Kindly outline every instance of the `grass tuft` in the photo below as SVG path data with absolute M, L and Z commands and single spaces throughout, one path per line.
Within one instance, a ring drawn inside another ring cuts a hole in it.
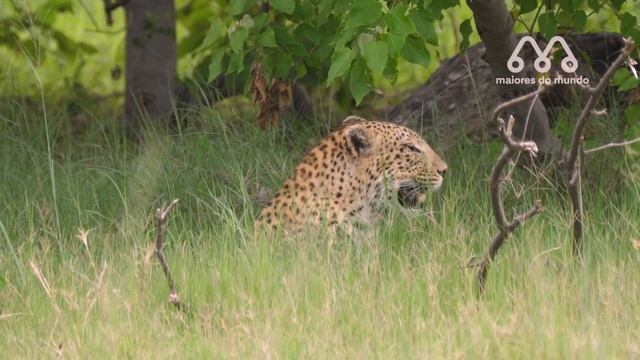
M 261 132 L 248 115 L 232 114 L 214 109 L 193 109 L 194 125 L 172 135 L 149 132 L 140 146 L 120 137 L 111 117 L 91 114 L 94 124 L 83 133 L 73 132 L 64 113 L 49 108 L 48 137 L 40 122 L 41 112 L 10 104 L 0 105 L 0 267 L 0 351 L 7 359 L 64 356 L 76 358 L 260 357 L 373 358 L 421 357 L 578 358 L 631 358 L 640 356 L 640 281 L 639 179 L 632 160 L 607 167 L 607 154 L 599 154 L 599 166 L 587 176 L 585 199 L 586 221 L 584 263 L 578 263 L 571 256 L 571 218 L 563 190 L 549 177 L 533 177 L 519 169 L 512 171 L 513 181 L 507 182 L 505 202 L 520 212 L 539 197 L 547 210 L 518 229 L 501 251 L 491 269 L 484 300 L 475 299 L 473 272 L 464 267 L 470 256 L 479 254 L 496 231 L 489 209 L 488 176 L 499 146 L 463 144 L 445 154 L 451 170 L 443 190 L 432 197 L 428 209 L 411 220 L 391 211 L 376 238 L 355 240 L 339 238 L 330 246 L 319 233 L 303 241 L 253 239 L 253 225 L 262 193 L 276 190 L 308 148 L 326 131 L 322 128 L 304 130 L 288 141 L 281 131 Z M 154 210 L 176 197 L 181 201 L 168 218 L 165 249 L 183 301 L 190 305 L 192 316 L 183 316 L 167 303 L 168 290 L 162 273 L 153 256 Z M 624 180 L 600 190 L 600 183 L 624 173 Z

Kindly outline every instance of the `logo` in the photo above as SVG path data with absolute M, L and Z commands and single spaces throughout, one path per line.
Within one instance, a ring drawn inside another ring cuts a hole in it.
M 567 73 L 573 73 L 577 70 L 578 62 L 564 38 L 557 36 L 552 37 L 543 51 L 542 51 L 533 37 L 529 36 L 523 36 L 515 48 L 507 63 L 508 69 L 513 73 L 518 73 L 522 71 L 525 65 L 523 58 L 518 55 L 526 43 L 530 44 L 536 53 L 537 57 L 534 62 L 534 67 L 537 72 L 542 73 L 548 72 L 551 68 L 551 60 L 549 56 L 555 44 L 558 43 L 562 46 L 567 56 L 561 60 L 561 68 Z
M 560 36 L 553 36 L 542 51 L 533 37 L 528 35 L 521 38 L 507 62 L 507 67 L 510 72 L 514 74 L 520 73 L 525 68 L 525 61 L 519 55 L 523 47 L 528 44 L 532 47 L 537 56 L 533 64 L 535 69 L 539 75 L 535 77 L 521 77 L 514 75 L 507 77 L 496 77 L 496 85 L 532 85 L 537 84 L 542 85 L 563 84 L 567 85 L 572 84 L 589 85 L 589 78 L 581 75 L 577 76 L 575 73 L 578 67 L 578 61 L 569 47 L 565 39 Z M 560 66 L 565 73 L 572 76 L 564 76 L 560 74 L 548 74 L 551 69 L 551 62 L 550 55 L 556 44 L 560 44 L 566 55 L 560 62 Z

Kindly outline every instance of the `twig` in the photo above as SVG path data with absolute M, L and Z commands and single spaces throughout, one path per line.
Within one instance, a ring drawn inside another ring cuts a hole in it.
M 538 87 L 538 89 L 532 92 L 512 99 L 504 102 L 497 106 L 493 112 L 492 119 L 496 120 L 502 111 L 506 110 L 506 109 L 541 95 L 545 93 L 550 87 L 543 84 Z
M 582 243 L 582 198 L 580 186 L 580 166 L 579 162 L 583 153 L 582 146 L 584 129 L 594 107 L 602 94 L 607 87 L 616 70 L 626 61 L 635 46 L 634 42 L 628 39 L 624 39 L 624 47 L 619 55 L 602 77 L 596 87 L 588 91 L 589 97 L 576 123 L 572 137 L 571 144 L 569 151 L 565 153 L 559 165 L 565 170 L 565 181 L 567 185 L 567 189 L 572 203 L 574 218 L 574 228 L 573 251 L 574 255 L 580 255 Z
M 129 1 L 130 0 L 119 0 L 112 2 L 112 0 L 104 0 L 104 8 L 106 16 L 106 21 L 108 26 L 112 26 L 113 25 L 113 21 L 112 12 L 118 8 L 120 7 L 124 7 Z
M 175 206 L 180 201 L 176 198 L 173 202 L 166 206 L 157 209 L 156 214 L 156 225 L 155 254 L 159 261 L 164 273 L 167 278 L 170 291 L 169 298 L 169 302 L 175 306 L 180 310 L 184 311 L 189 310 L 187 306 L 181 302 L 177 291 L 174 279 L 170 271 L 166 257 L 163 252 L 164 244 L 164 227 L 168 214 Z
M 611 143 L 593 148 L 584 151 L 585 155 L 612 148 L 619 147 L 623 147 L 634 144 L 640 142 L 640 137 L 635 139 L 617 143 Z
M 508 222 L 505 214 L 501 196 L 501 187 L 504 179 L 502 175 L 505 167 L 512 160 L 514 156 L 521 152 L 528 152 L 532 156 L 536 156 L 538 150 L 534 141 L 517 141 L 512 138 L 512 127 L 515 120 L 512 115 L 506 128 L 503 119 L 497 118 L 499 134 L 505 145 L 503 151 L 496 161 L 492 171 L 490 183 L 492 209 L 499 230 L 491 243 L 484 253 L 482 258 L 478 261 L 472 260 L 469 264 L 469 266 L 477 267 L 476 276 L 478 282 L 480 296 L 484 293 L 488 270 L 489 265 L 494 259 L 498 251 L 508 236 L 520 225 L 543 210 L 542 204 L 539 200 L 535 202 L 533 206 L 527 212 L 515 215 L 511 222 Z

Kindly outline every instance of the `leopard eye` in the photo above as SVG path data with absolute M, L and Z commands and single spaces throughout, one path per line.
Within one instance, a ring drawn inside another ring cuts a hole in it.
M 412 151 L 418 153 L 423 152 L 420 149 L 413 144 L 409 143 L 403 145 Z

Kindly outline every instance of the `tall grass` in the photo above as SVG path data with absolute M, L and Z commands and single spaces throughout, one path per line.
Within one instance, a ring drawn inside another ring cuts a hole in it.
M 640 356 L 640 254 L 633 244 L 640 239 L 639 183 L 637 174 L 627 171 L 632 165 L 600 166 L 589 174 L 587 183 L 585 257 L 581 264 L 571 257 L 569 207 L 559 186 L 545 177 L 533 178 L 521 170 L 514 170 L 505 200 L 520 211 L 541 197 L 547 211 L 521 227 L 505 246 L 491 268 L 485 299 L 476 299 L 472 272 L 465 267 L 470 256 L 479 254 L 495 232 L 488 202 L 488 175 L 498 147 L 465 143 L 445 154 L 451 170 L 444 189 L 432 197 L 428 209 L 410 219 L 392 211 L 373 236 L 362 239 L 338 238 L 331 247 L 319 233 L 304 239 L 254 239 L 252 227 L 260 192 L 278 187 L 304 153 L 325 131 L 321 128 L 297 132 L 292 144 L 278 131 L 262 133 L 252 123 L 251 116 L 216 110 L 194 109 L 190 126 L 176 134 L 148 133 L 144 145 L 135 145 L 120 137 L 111 117 L 96 114 L 89 132 L 74 134 L 64 113 L 50 108 L 48 137 L 40 121 L 42 114 L 22 103 L 0 105 L 0 341 L 0 352 L 6 359 L 62 356 L 74 358 L 189 358 L 226 357 L 328 358 L 467 357 L 512 358 L 631 358 Z M 167 305 L 168 288 L 152 254 L 154 208 L 174 198 L 182 200 L 168 220 L 166 252 L 183 300 L 192 307 L 187 316 Z M 600 185 L 624 174 L 625 179 L 603 191 Z M 55 220 L 54 197 L 57 201 L 59 224 Z M 52 195 L 51 180 L 58 190 Z

